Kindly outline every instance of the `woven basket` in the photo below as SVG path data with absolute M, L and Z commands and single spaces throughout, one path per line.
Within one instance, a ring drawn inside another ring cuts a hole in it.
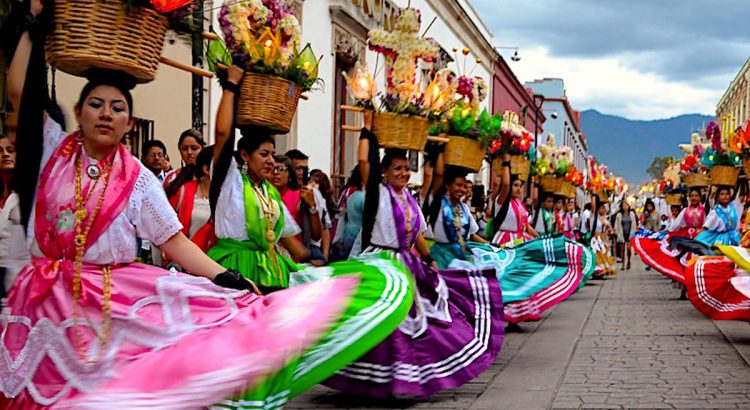
M 427 140 L 427 134 L 429 127 L 429 121 L 425 118 L 417 116 L 400 115 L 387 112 L 375 112 L 373 122 L 373 132 L 377 137 L 379 145 L 384 148 L 393 148 L 407 150 L 415 150 L 419 151 L 423 150 Z
M 473 172 L 477 172 L 481 168 L 484 155 L 484 151 L 480 142 L 468 138 L 457 136 L 448 136 L 449 140 L 446 146 L 444 156 L 444 161 L 446 165 L 457 166 L 465 168 Z
M 550 175 L 546 175 L 541 177 L 540 185 L 544 191 L 552 193 L 556 193 L 561 192 L 564 180 L 555 176 Z
M 53 28 L 47 39 L 46 50 L 48 61 L 58 69 L 74 76 L 84 76 L 89 69 L 94 68 L 110 69 L 123 71 L 134 77 L 138 83 L 149 82 L 155 78 L 168 26 L 167 19 L 156 11 L 145 7 L 134 7 L 127 9 L 124 1 L 117 0 L 54 0 L 54 23 Z
M 530 161 L 526 157 L 519 155 L 515 156 L 511 156 L 511 175 L 518 175 L 520 180 L 527 181 L 530 173 L 531 165 Z
M 237 125 L 251 125 L 265 127 L 281 134 L 289 133 L 301 93 L 301 88 L 296 84 L 288 80 L 279 77 L 247 72 L 241 84 L 241 92 L 237 109 Z
M 599 199 L 601 203 L 608 203 L 609 201 L 609 194 L 605 189 L 601 188 L 599 188 L 595 193 Z
M 682 178 L 683 183 L 689 188 L 696 187 L 707 187 L 709 184 L 709 180 L 708 175 L 701 173 L 693 173 L 689 174 Z
M 740 168 L 736 168 L 731 166 L 715 166 L 710 169 L 710 181 L 712 185 L 716 185 L 729 186 L 734 187 L 736 184 L 739 176 Z
M 665 194 L 665 199 L 667 204 L 670 205 L 682 205 L 682 195 L 678 193 L 676 194 Z
M 563 180 L 561 187 L 559 191 L 555 192 L 556 195 L 558 195 L 562 196 L 566 198 L 572 198 L 576 196 L 576 189 L 570 182 Z

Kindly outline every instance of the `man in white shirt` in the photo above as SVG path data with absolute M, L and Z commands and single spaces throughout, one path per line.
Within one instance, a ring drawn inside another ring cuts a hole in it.
M 145 142 L 142 148 L 142 153 L 141 162 L 151 171 L 152 171 L 159 181 L 163 182 L 166 175 L 163 168 L 167 150 L 165 145 L 160 140 L 152 140 Z
M 582 236 L 586 235 L 590 230 L 590 223 L 589 221 L 591 217 L 591 204 L 586 204 L 580 218 L 580 224 L 579 229 Z

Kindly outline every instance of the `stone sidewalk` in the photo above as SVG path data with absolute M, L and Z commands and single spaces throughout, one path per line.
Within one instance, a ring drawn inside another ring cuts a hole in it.
M 745 358 L 750 358 L 750 326 L 742 322 L 714 322 L 700 313 L 687 301 L 678 301 L 679 292 L 659 273 L 643 271 L 643 265 L 636 263 L 633 269 L 603 281 L 594 281 L 554 309 L 541 322 L 522 324 L 522 332 L 507 334 L 500 356 L 492 367 L 475 380 L 459 389 L 443 392 L 423 402 L 379 401 L 349 396 L 320 386 L 297 398 L 286 407 L 290 409 L 325 408 L 374 409 L 535 409 L 558 408 L 750 408 L 750 368 Z

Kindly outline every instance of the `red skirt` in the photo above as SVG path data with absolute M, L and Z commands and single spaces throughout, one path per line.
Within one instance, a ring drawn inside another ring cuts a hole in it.
M 669 244 L 667 239 L 663 240 L 659 240 L 641 237 L 630 237 L 631 245 L 644 263 L 665 276 L 680 283 L 685 284 L 685 272 L 688 262 L 693 255 L 689 253 L 684 255 L 678 259 L 679 251 L 669 249 Z
M 730 281 L 735 275 L 736 265 L 729 259 L 723 256 L 707 256 L 697 258 L 694 263 L 690 264 L 685 272 L 687 294 L 689 299 L 698 310 L 715 320 L 750 320 L 750 298 L 736 290 Z

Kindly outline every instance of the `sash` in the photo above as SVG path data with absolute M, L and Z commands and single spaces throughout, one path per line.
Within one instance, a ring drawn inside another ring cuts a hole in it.
M 85 170 L 92 163 L 76 140 L 76 133 L 72 133 L 63 140 L 47 162 L 40 177 L 37 195 L 35 217 L 35 237 L 41 251 L 47 258 L 73 260 L 76 254 L 74 243 L 76 219 L 75 178 L 77 157 L 82 155 L 82 193 L 84 198 L 88 198 L 85 208 L 87 214 L 82 223 L 84 227 L 89 226 L 91 217 L 104 187 L 104 178 L 108 178 L 107 188 L 99 211 L 88 235 L 85 251 L 93 245 L 125 208 L 130 197 L 141 167 L 122 143 L 98 162 L 102 164 L 111 163 L 109 176 L 102 175 L 99 182 L 94 185 L 94 181 L 87 176 Z
M 457 217 L 454 212 L 454 208 L 448 198 L 444 197 L 441 203 L 443 220 L 443 227 L 447 237 L 448 238 L 451 251 L 457 258 L 465 259 L 465 241 L 468 237 L 470 226 L 470 220 L 466 218 L 461 219 L 459 223 L 466 233 L 467 237 L 462 240 L 459 238 L 460 232 L 457 231 L 455 220 Z M 463 211 L 463 204 L 459 204 L 462 208 Z
M 179 191 L 169 199 L 169 201 L 173 209 L 177 212 L 178 218 L 183 227 L 181 232 L 187 237 L 189 237 L 189 233 L 196 192 L 197 194 L 198 182 L 194 180 L 184 183 Z
M 555 233 L 555 217 L 553 213 L 543 208 L 542 207 L 541 211 L 546 234 L 550 235 Z
M 421 227 L 421 219 L 419 216 L 421 211 L 416 201 L 412 195 L 405 190 L 403 192 L 412 219 L 411 224 L 412 225 L 411 234 L 407 238 L 406 219 L 405 211 L 401 206 L 400 202 L 393 188 L 389 184 L 384 184 L 390 195 L 394 219 L 396 227 L 400 250 L 408 250 L 413 246 L 420 231 Z
M 510 204 L 516 218 L 517 226 L 517 233 L 523 233 L 526 224 L 528 220 L 528 213 L 520 200 L 516 198 L 513 198 L 510 200 Z

